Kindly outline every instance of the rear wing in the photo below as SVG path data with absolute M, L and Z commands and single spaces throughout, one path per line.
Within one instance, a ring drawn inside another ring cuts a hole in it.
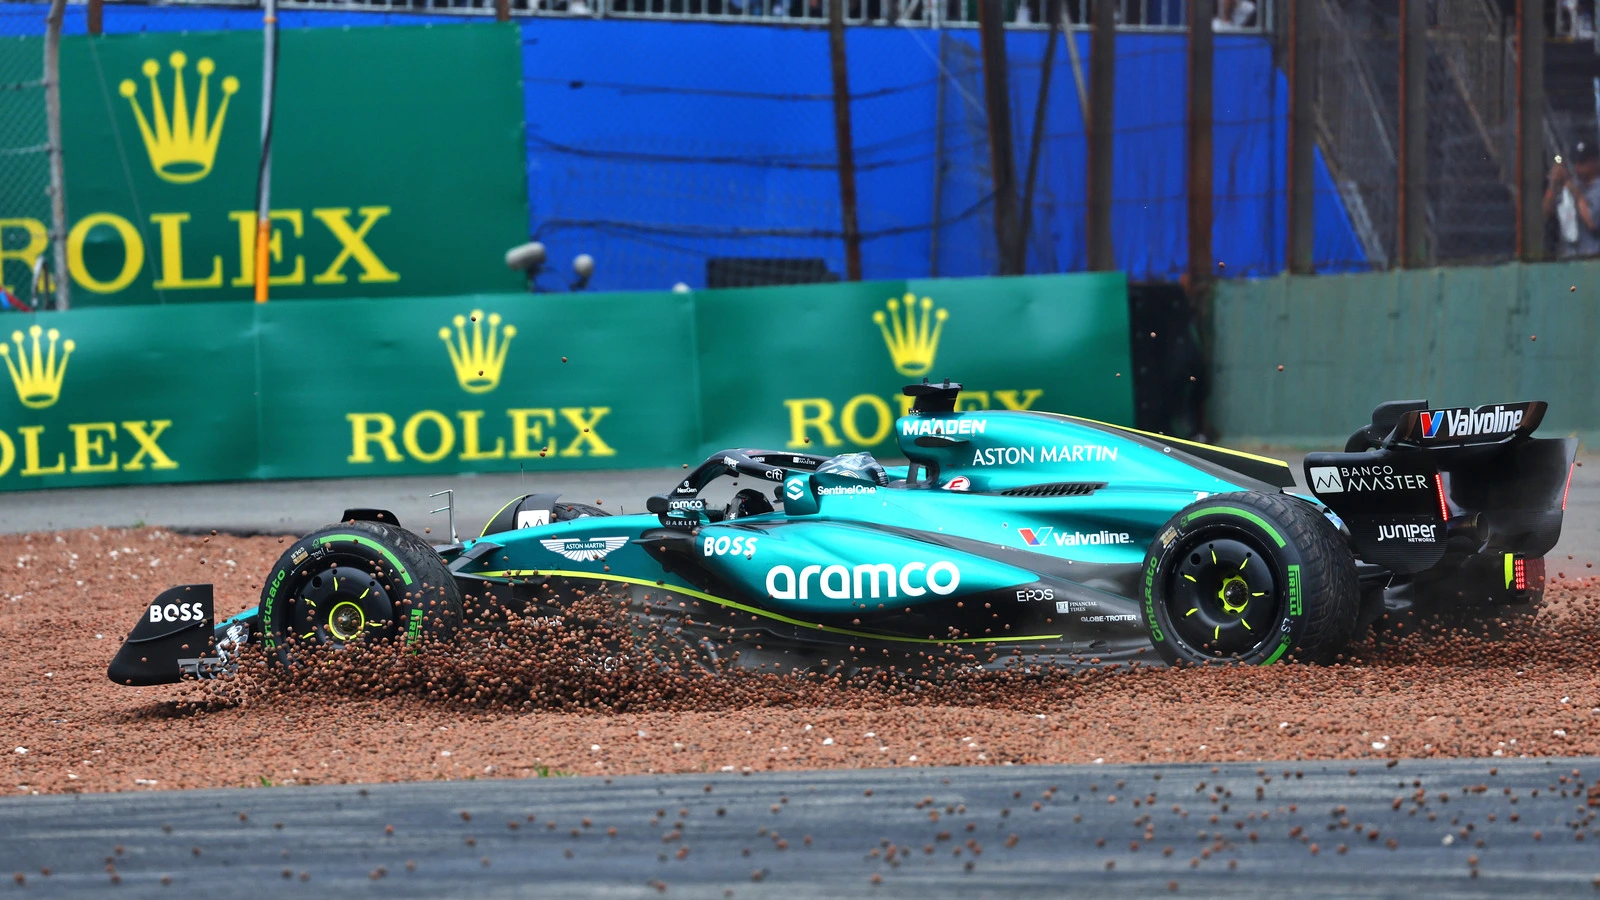
M 1344 453 L 1312 453 L 1304 461 L 1306 484 L 1349 528 L 1354 546 L 1363 559 L 1402 574 L 1417 573 L 1438 564 L 1447 552 L 1473 553 L 1498 552 L 1535 559 L 1548 553 L 1558 541 L 1577 444 L 1576 438 L 1532 439 L 1548 405 L 1543 401 L 1433 410 L 1423 401 L 1400 401 L 1381 405 L 1374 413 L 1374 426 L 1356 434 Z

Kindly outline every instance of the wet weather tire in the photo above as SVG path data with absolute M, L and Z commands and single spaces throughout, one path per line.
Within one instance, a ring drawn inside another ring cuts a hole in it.
M 437 553 L 424 540 L 399 526 L 367 521 L 353 521 L 318 529 L 290 546 L 270 571 L 263 585 L 260 606 L 262 637 L 269 664 L 280 669 L 292 669 L 309 648 L 395 641 L 401 646 L 414 646 L 426 640 L 445 640 L 454 634 L 462 620 L 462 599 L 456 582 Z
M 1359 589 L 1353 555 L 1339 533 L 1307 502 L 1282 494 L 1243 492 L 1209 496 L 1183 509 L 1159 532 L 1146 557 L 1140 585 L 1143 620 L 1157 653 L 1170 665 L 1226 663 L 1265 665 L 1287 658 L 1311 662 L 1332 662 L 1354 637 L 1359 611 Z

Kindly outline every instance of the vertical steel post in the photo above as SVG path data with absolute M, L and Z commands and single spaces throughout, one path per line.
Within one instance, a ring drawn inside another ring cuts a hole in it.
M 1398 159 L 1398 257 L 1402 266 L 1408 268 L 1424 267 L 1430 263 L 1427 242 L 1426 140 L 1427 132 L 1427 0 L 1400 0 L 1400 66 Z
M 1087 260 L 1090 271 L 1110 271 L 1116 268 L 1111 226 L 1113 183 L 1114 121 L 1114 82 L 1116 66 L 1116 28 L 1117 0 L 1093 0 L 1092 11 L 1089 77 L 1090 113 L 1086 125 L 1088 136 L 1087 221 Z
M 1002 0 L 978 0 L 978 11 L 988 133 L 994 196 L 994 218 L 1001 275 L 1015 275 L 1024 272 L 1024 256 L 1020 238 L 1015 157 L 1012 138 Z
M 1021 221 L 1018 240 L 1022 261 L 1025 268 L 1027 242 L 1031 229 L 1037 171 L 1046 124 L 1046 114 L 1055 48 L 1060 29 L 1061 0 L 1045 0 L 1045 16 L 1049 33 L 1043 60 L 1039 92 L 1037 96 L 1021 205 Z
M 1287 262 L 1290 273 L 1311 273 L 1314 267 L 1314 170 L 1315 150 L 1312 103 L 1315 80 L 1315 61 L 1312 54 L 1315 36 L 1306 16 L 1308 0 L 1288 0 L 1289 65 L 1288 184 Z
M 53 0 L 47 16 L 47 27 L 43 59 L 43 78 L 45 91 L 52 227 L 51 241 L 55 288 L 56 309 L 65 310 L 70 309 L 70 292 L 65 245 L 67 230 L 67 216 L 65 200 L 59 79 L 59 46 L 64 15 L 65 0 Z M 30 297 L 36 306 L 40 306 L 38 297 Z
M 944 123 L 946 111 L 947 81 L 952 77 L 945 65 L 945 60 L 948 37 L 941 31 L 939 35 L 939 48 L 935 114 L 935 135 L 933 177 L 931 193 L 930 241 L 929 250 L 929 278 L 938 277 L 940 246 L 940 224 L 942 213 L 942 189 L 946 157 Z
M 86 29 L 88 34 L 97 36 L 103 33 L 103 0 L 88 0 L 86 12 Z
M 258 174 L 257 205 L 257 226 L 255 250 L 254 297 L 256 303 L 268 302 L 271 227 L 270 218 L 271 146 L 274 103 L 277 48 L 277 0 L 265 0 L 264 25 L 263 90 L 260 164 Z
M 1543 113 L 1545 102 L 1543 70 L 1544 40 L 1543 4 L 1534 0 L 1516 0 L 1517 90 L 1517 135 L 1516 168 L 1518 174 L 1516 248 L 1518 258 L 1524 261 L 1538 261 L 1544 258 L 1544 222 L 1542 204 L 1544 169 Z
M 1212 22 L 1215 15 L 1215 0 L 1191 0 L 1189 5 L 1188 74 L 1188 197 L 1187 222 L 1189 282 L 1191 289 L 1200 289 L 1210 280 L 1214 272 L 1212 239 L 1213 223 L 1213 109 L 1214 87 L 1214 38 Z
M 858 281 L 862 279 L 861 238 L 859 228 L 846 48 L 844 13 L 844 0 L 828 0 L 830 49 L 837 158 L 842 224 L 845 247 L 847 280 Z
M 495 0 L 494 5 L 497 22 L 506 22 L 511 20 L 510 0 Z

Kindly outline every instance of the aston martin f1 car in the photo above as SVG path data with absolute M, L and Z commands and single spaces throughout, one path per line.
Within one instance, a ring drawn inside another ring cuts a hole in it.
M 1497 620 L 1533 613 L 1543 596 L 1543 558 L 1558 540 L 1577 441 L 1531 437 L 1547 409 L 1542 401 L 1439 410 L 1420 400 L 1382 403 L 1341 451 L 1306 455 L 1303 494 L 1285 462 L 1057 413 L 958 409 L 959 383 L 910 384 L 911 410 L 894 425 L 905 466 L 885 467 L 865 453 L 824 456 L 784 450 L 731 449 L 712 455 L 667 492 L 649 498 L 646 514 L 620 515 L 537 492 L 512 500 L 472 539 L 433 547 L 381 509 L 356 508 L 290 546 L 264 580 L 259 606 L 216 624 L 210 585 L 175 586 L 156 597 L 108 668 L 117 684 L 153 684 L 228 671 L 243 647 L 258 645 L 272 665 L 291 670 L 310 651 L 383 641 L 398 646 L 451 638 L 463 623 L 464 602 L 534 616 L 559 616 L 574 594 L 608 596 L 710 657 L 807 670 L 824 661 L 881 660 L 885 649 L 926 659 L 953 652 L 977 665 L 1004 665 L 1019 652 L 1043 664 L 1104 664 L 1138 659 L 1186 664 L 1333 660 L 1364 630 L 1407 622 Z M 706 487 L 727 476 L 740 488 L 725 505 L 707 500 Z

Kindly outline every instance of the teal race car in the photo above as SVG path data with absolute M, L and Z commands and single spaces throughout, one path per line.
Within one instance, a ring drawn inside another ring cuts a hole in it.
M 1544 559 L 1559 537 L 1577 441 L 1532 438 L 1547 406 L 1542 401 L 1433 410 L 1425 400 L 1385 402 L 1340 452 L 1308 454 L 1301 493 L 1286 462 L 1061 414 L 1032 411 L 958 410 L 959 383 L 908 385 L 912 409 L 894 426 L 906 465 L 885 467 L 865 453 L 827 455 L 734 448 L 713 455 L 669 491 L 650 498 L 644 514 L 619 515 L 547 494 L 527 494 L 508 503 L 474 539 L 433 547 L 382 509 L 357 508 L 289 547 L 263 582 L 260 606 L 216 624 L 210 585 L 174 586 L 155 599 L 108 668 L 117 684 L 154 684 L 228 671 L 244 646 L 259 645 L 274 665 L 292 669 L 311 648 L 451 639 L 475 609 L 559 617 L 575 595 L 606 596 L 706 658 L 801 671 L 903 659 L 958 659 L 1001 667 L 1022 655 L 1035 664 L 1327 662 L 1367 630 L 1498 622 L 1533 615 L 1543 595 Z M 707 498 L 714 481 L 737 489 L 725 503 Z

